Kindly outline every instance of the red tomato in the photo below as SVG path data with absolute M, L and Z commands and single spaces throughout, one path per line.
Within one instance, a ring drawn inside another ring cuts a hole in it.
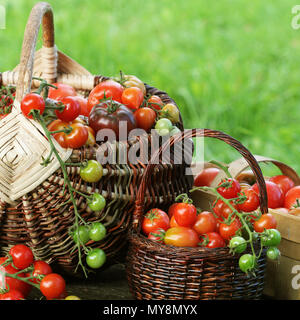
M 282 207 L 284 202 L 284 195 L 282 191 L 278 185 L 273 182 L 269 181 L 265 181 L 266 185 L 268 201 L 268 207 L 273 209 L 275 208 Z M 253 190 L 257 193 L 259 193 L 258 186 L 256 182 L 252 187 Z
M 154 232 L 156 230 L 160 228 L 164 230 L 166 230 L 169 228 L 170 222 L 169 218 L 166 212 L 157 208 L 155 208 L 147 212 L 143 220 L 142 225 L 142 229 L 144 233 L 144 234 L 149 235 L 150 232 Z
M 199 243 L 199 239 L 198 235 L 193 229 L 185 227 L 174 227 L 168 229 L 165 234 L 164 241 L 166 245 L 171 245 L 179 247 L 197 247 L 198 243 Z
M 74 96 L 74 99 L 78 101 L 80 105 L 80 115 L 82 115 L 87 117 L 89 116 L 89 112 L 87 106 L 87 101 L 89 101 L 85 98 L 81 96 Z
M 55 110 L 55 111 L 57 118 L 63 121 L 68 122 L 75 120 L 79 115 L 81 109 L 79 101 L 78 100 L 71 96 L 67 96 L 60 99 L 60 101 L 65 107 L 63 111 Z
M 298 206 L 297 201 L 297 199 L 300 203 L 300 186 L 295 186 L 286 193 L 284 201 L 284 207 L 288 209 L 292 209 L 294 206 Z M 280 207 L 279 205 L 278 207 Z
M 79 148 L 86 144 L 86 143 L 88 139 L 88 130 L 86 126 L 79 123 L 71 123 L 70 126 L 72 129 L 71 133 L 65 135 L 65 142 L 67 143 L 68 147 L 74 149 Z
M 22 292 L 18 290 L 12 289 L 11 288 L 8 292 L 1 294 L 0 295 L 0 300 L 24 300 L 25 298 Z
M 49 264 L 44 261 L 40 260 L 36 260 L 33 265 L 34 267 L 33 273 L 32 273 L 35 277 L 39 275 L 46 275 L 52 273 L 52 269 Z M 33 282 L 38 283 L 37 279 L 34 279 Z
M 33 119 L 33 115 L 29 115 L 32 110 L 38 110 L 42 115 L 45 109 L 45 102 L 42 96 L 36 93 L 29 93 L 22 99 L 21 104 L 21 110 L 22 112 L 27 118 L 32 119 Z
M 125 88 L 122 94 L 122 103 L 128 107 L 129 108 L 135 110 L 137 110 L 142 104 L 144 97 L 143 91 L 140 88 L 136 87 L 128 87 L 130 88 Z
M 265 213 L 267 214 L 262 214 L 260 218 L 253 223 L 254 230 L 259 233 L 264 231 L 264 229 L 276 229 L 277 225 L 277 222 L 274 216 L 270 213 Z
M 203 186 L 210 186 L 213 181 L 217 175 L 220 171 L 220 169 L 211 167 L 213 168 L 207 168 L 203 170 L 195 177 L 194 182 L 194 186 L 198 187 Z
M 160 97 L 156 95 L 152 95 L 148 100 L 147 106 L 153 108 L 157 110 L 161 110 L 164 105 L 164 104 Z
M 225 241 L 224 240 L 220 235 L 219 233 L 215 232 L 212 232 L 202 235 L 200 243 L 204 246 L 208 248 L 216 248 L 225 247 L 226 245 Z
M 124 90 L 123 86 L 117 82 L 113 80 L 107 80 L 103 82 L 102 82 L 95 87 L 94 88 L 90 93 L 88 98 L 88 102 L 87 106 L 89 114 L 91 110 L 95 105 L 100 104 L 100 100 L 104 98 L 104 96 L 107 98 L 113 98 L 111 99 L 120 103 L 122 102 L 122 94 Z
M 76 96 L 77 94 L 75 89 L 71 86 L 67 84 L 59 83 L 54 83 L 52 84 L 58 88 L 56 89 L 50 86 L 49 89 L 48 98 L 58 101 L 64 97 L 71 96 Z
M 228 218 L 228 216 L 232 213 L 232 209 L 224 202 L 220 199 L 215 203 L 214 201 L 213 206 L 213 212 L 219 217 L 222 222 L 223 219 L 221 218 Z M 232 202 L 231 203 L 232 207 L 238 211 L 237 205 Z
M 34 261 L 34 257 L 31 249 L 25 245 L 21 244 L 17 244 L 10 249 L 9 253 L 12 257 L 13 263 L 15 267 L 21 270 L 26 268 L 30 266 L 33 262 Z
M 236 218 L 228 225 L 224 223 L 221 223 L 219 227 L 219 232 L 222 238 L 226 240 L 230 240 L 242 226 L 242 225 L 239 219 L 237 218 Z
M 245 189 L 240 193 L 245 193 L 245 196 L 248 198 L 242 204 L 238 204 L 237 206 L 239 210 L 239 211 L 250 212 L 254 211 L 258 208 L 260 203 L 259 196 L 252 188 L 248 188 L 250 189 Z
M 174 210 L 174 214 L 173 214 L 176 221 L 180 226 L 187 227 L 192 227 L 194 224 L 196 220 L 197 216 L 197 211 L 196 207 L 192 204 L 181 202 L 183 203 L 177 203 L 177 205 Z
M 142 129 L 146 131 L 148 131 L 154 126 L 156 119 L 156 112 L 152 109 L 148 107 L 138 108 L 134 113 L 134 116 L 136 121 L 137 127 Z
M 207 233 L 216 231 L 217 225 L 217 221 L 215 217 L 212 213 L 207 211 L 204 211 L 199 214 L 198 215 L 195 223 L 193 227 L 193 228 L 199 235 Z
M 179 227 L 180 226 L 177 222 L 174 217 L 174 215 L 173 215 L 170 220 L 170 225 L 171 229 L 173 227 Z
M 218 184 L 220 185 L 227 182 L 230 184 L 228 187 L 220 187 L 217 189 L 218 193 L 224 197 L 224 198 L 229 199 L 236 198 L 241 190 L 240 184 L 239 183 L 236 179 L 228 178 L 223 180 Z
M 66 286 L 65 281 L 59 274 L 54 273 L 50 273 L 44 277 L 40 283 L 40 289 L 43 295 L 49 300 L 55 299 L 59 297 L 64 291 Z
M 155 241 L 160 243 L 164 243 L 165 230 L 160 228 L 154 231 L 149 233 L 148 238 L 150 240 Z
M 20 291 L 24 296 L 25 297 L 28 295 L 31 289 L 31 286 L 27 283 L 21 280 L 12 278 L 7 276 L 3 279 L 2 275 L 0 278 L 0 288 L 5 288 L 11 290 L 15 289 L 16 290 Z M 19 270 L 15 268 L 10 264 L 6 266 L 0 266 L 0 271 L 3 275 L 6 271 L 6 273 L 13 274 L 17 272 L 19 272 Z M 3 264 L 7 259 L 7 257 L 1 257 L 0 260 L 0 264 Z M 20 272 L 19 275 L 21 277 L 26 277 L 25 273 Z
M 295 184 L 293 180 L 287 176 L 285 175 L 278 175 L 270 178 L 269 181 L 273 182 L 278 185 L 281 189 L 284 195 L 292 188 L 296 185 Z
M 172 217 L 174 213 L 174 211 L 176 207 L 177 203 L 173 203 L 169 208 L 168 211 L 169 218 L 173 218 Z

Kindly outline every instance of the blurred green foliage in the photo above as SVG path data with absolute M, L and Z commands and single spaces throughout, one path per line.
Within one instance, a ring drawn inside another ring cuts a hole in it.
M 50 0 L 54 12 L 57 47 L 77 61 L 93 73 L 114 76 L 121 70 L 128 74 L 135 74 L 146 82 L 167 92 L 172 96 L 180 107 L 186 127 L 208 128 L 221 130 L 238 139 L 254 153 L 276 158 L 292 166 L 300 172 L 298 137 L 300 136 L 300 92 L 299 88 L 300 72 L 300 30 L 295 30 L 291 27 L 293 0 L 260 1 L 226 0 L 211 1 L 203 0 L 91 0 L 87 1 L 71 0 Z M 7 14 L 6 29 L 0 31 L 1 52 L 0 57 L 0 70 L 5 71 L 13 68 L 19 61 L 24 28 L 31 9 L 36 2 L 31 0 L 0 0 L 0 4 L 5 5 Z M 208 161 L 213 158 L 222 161 L 231 161 L 240 156 L 223 142 L 207 140 L 205 147 L 205 157 Z

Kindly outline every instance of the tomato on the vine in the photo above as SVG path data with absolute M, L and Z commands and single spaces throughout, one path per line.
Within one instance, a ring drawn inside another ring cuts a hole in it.
M 92 90 L 89 95 L 88 99 L 87 108 L 90 113 L 92 109 L 95 105 L 96 105 L 100 103 L 103 98 L 111 98 L 111 99 L 120 103 L 122 102 L 122 94 L 124 90 L 124 87 L 119 83 L 113 80 L 107 80 L 100 83 L 92 89 Z
M 267 229 L 263 235 L 261 239 L 263 245 L 266 246 L 278 246 L 281 241 L 281 236 L 280 232 L 276 229 Z
M 278 185 L 271 181 L 267 180 L 268 181 L 265 181 L 267 193 L 268 201 L 268 207 L 273 209 L 274 208 L 282 207 L 284 202 L 284 195 L 281 189 Z M 253 190 L 257 193 L 259 193 L 259 191 L 257 183 L 255 183 L 252 187 Z
M 22 292 L 18 290 L 14 289 L 10 289 L 8 292 L 0 294 L 0 300 L 24 300 L 25 298 Z
M 85 181 L 90 183 L 94 183 L 99 181 L 102 178 L 103 174 L 103 168 L 101 164 L 96 160 L 88 160 L 86 164 L 84 166 L 80 167 L 80 177 Z M 100 199 L 99 196 L 96 196 L 98 201 Z
M 40 111 L 38 112 L 42 115 L 45 109 L 45 102 L 42 96 L 36 93 L 30 93 L 26 95 L 25 96 L 21 102 L 21 110 L 22 112 L 27 118 L 32 119 L 33 119 L 33 115 L 29 113 L 31 113 L 34 110 Z
M 202 170 L 199 174 L 197 174 L 194 180 L 194 186 L 198 187 L 203 186 L 210 186 L 213 181 L 217 175 L 220 171 L 220 169 L 212 167 L 211 168 L 207 168 Z
M 260 218 L 258 220 L 254 221 L 253 226 L 255 231 L 260 233 L 264 231 L 266 229 L 275 229 L 277 226 L 277 222 L 274 216 L 270 213 L 264 213 L 266 214 L 262 214 Z
M 106 200 L 105 199 L 101 194 L 97 193 L 93 193 L 92 196 L 92 198 L 88 200 L 88 204 L 89 208 L 93 211 L 99 211 L 103 210 L 106 204 Z
M 219 199 L 213 203 L 213 212 L 218 216 L 218 220 L 222 222 L 224 219 L 222 218 L 228 218 L 229 215 L 232 214 L 233 211 L 230 206 L 227 205 L 223 200 Z M 238 209 L 237 205 L 232 202 L 230 202 L 231 206 L 238 211 Z
M 89 230 L 89 238 L 94 241 L 100 241 L 104 239 L 106 235 L 106 229 L 104 225 L 100 222 L 93 222 L 90 227 Z
M 272 260 L 277 260 L 280 256 L 280 250 L 276 247 L 270 247 L 268 248 L 266 253 L 268 258 Z
M 192 228 L 185 227 L 179 226 L 181 227 L 177 227 L 169 228 L 166 232 L 164 238 L 164 243 L 167 245 L 171 245 L 179 247 L 197 247 L 197 246 L 199 242 L 199 237 L 195 230 L 191 229 Z
M 245 254 L 241 256 L 239 260 L 239 266 L 241 270 L 242 271 L 246 273 L 253 270 L 255 268 L 256 262 L 255 257 L 253 255 L 249 254 Z
M 130 109 L 136 110 L 142 105 L 144 97 L 143 91 L 140 88 L 136 87 L 128 87 L 130 88 L 125 88 L 122 94 L 122 103 Z
M 100 248 L 96 248 L 89 251 L 86 257 L 86 262 L 89 267 L 93 269 L 97 269 L 101 267 L 106 261 L 106 256 L 105 252 L 101 249 Z
M 140 128 L 146 131 L 148 131 L 154 126 L 156 119 L 156 112 L 152 109 L 148 107 L 138 108 L 134 113 L 134 115 L 136 122 L 137 128 Z
M 235 252 L 236 253 L 241 253 L 245 251 L 247 247 L 247 242 L 243 237 L 239 236 L 235 236 L 231 238 L 229 244 L 229 248 Z
M 34 257 L 31 249 L 27 246 L 23 244 L 18 244 L 16 245 L 15 245 L 10 249 L 9 254 L 11 255 L 14 266 L 19 269 L 24 269 L 28 267 L 33 263 L 34 259 Z
M 40 285 L 40 289 L 42 293 L 48 300 L 57 299 L 65 290 L 66 285 L 65 281 L 61 275 L 55 273 L 51 273 L 49 274 L 48 274 L 41 280 Z
M 164 230 L 168 229 L 170 225 L 170 221 L 169 217 L 166 212 L 160 209 L 156 208 L 149 210 L 146 214 L 142 222 L 142 230 L 145 235 L 147 235 L 151 232 L 153 232 L 158 229 L 160 228 Z
M 89 233 L 89 229 L 88 227 L 84 225 L 79 225 L 77 229 L 75 229 L 73 233 L 72 232 L 74 242 L 76 243 L 79 242 L 85 244 L 90 240 Z M 79 235 L 79 240 L 78 238 Z
M 259 196 L 252 188 L 250 188 L 242 190 L 241 194 L 246 196 L 247 199 L 242 203 L 239 203 L 237 206 L 240 212 L 241 211 L 248 212 L 252 212 L 256 210 L 259 206 L 260 203 Z
M 210 232 L 205 234 L 204 234 L 201 236 L 200 245 L 209 248 L 219 248 L 227 246 L 224 240 L 220 235 L 219 233 L 215 232 Z
M 71 86 L 67 84 L 61 83 L 54 83 L 51 85 L 53 85 L 58 88 L 57 89 L 53 87 L 50 86 L 49 89 L 48 94 L 48 98 L 58 101 L 64 97 L 71 96 L 76 96 L 77 94 L 75 89 Z
M 36 277 L 39 275 L 46 275 L 52 273 L 52 269 L 50 265 L 46 262 L 42 260 L 35 260 L 33 264 L 34 269 L 32 273 L 33 276 Z M 35 279 L 31 280 L 35 283 L 38 283 L 37 279 Z
M 81 147 L 85 145 L 88 139 L 89 134 L 88 131 L 87 126 L 84 125 L 79 123 L 74 123 L 73 122 L 69 123 L 70 128 L 73 130 L 69 133 L 65 134 L 64 139 L 65 142 L 69 148 L 76 149 Z
M 242 226 L 242 225 L 239 219 L 236 217 L 230 224 L 222 223 L 220 224 L 219 228 L 219 232 L 222 238 L 226 240 L 230 240 L 233 236 L 235 236 L 238 231 Z
M 285 175 L 277 175 L 270 178 L 269 181 L 273 182 L 278 185 L 281 189 L 284 195 L 292 188 L 296 185 L 295 184 L 293 180 L 287 176 Z
M 199 235 L 207 233 L 216 231 L 217 225 L 217 221 L 213 213 L 206 211 L 204 211 L 199 214 L 198 214 L 195 222 L 193 226 L 193 228 Z
M 197 217 L 197 211 L 196 207 L 192 204 L 183 202 L 179 203 L 178 202 L 176 207 L 175 207 L 173 215 L 176 221 L 180 226 L 187 227 L 191 227 L 195 224 Z
M 72 96 L 68 96 L 60 99 L 60 103 L 64 105 L 64 109 L 62 111 L 58 110 L 55 110 L 55 111 L 57 118 L 63 121 L 68 122 L 75 120 L 79 115 L 81 109 L 79 101 L 74 97 Z
M 293 207 L 297 207 L 298 205 L 298 201 L 300 205 L 300 186 L 296 186 L 292 188 L 286 193 L 284 201 L 284 207 L 288 209 L 293 209 Z
M 220 188 L 216 188 L 220 195 L 227 199 L 229 199 L 236 198 L 241 189 L 239 182 L 235 179 L 231 178 L 227 178 L 223 180 L 219 183 Z M 226 186 L 221 186 L 222 184 L 226 184 Z

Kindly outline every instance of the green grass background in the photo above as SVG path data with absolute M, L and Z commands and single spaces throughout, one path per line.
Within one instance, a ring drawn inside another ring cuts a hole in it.
M 299 88 L 300 72 L 300 30 L 291 29 L 291 21 L 293 16 L 291 11 L 296 2 L 289 0 L 262 1 L 226 0 L 211 1 L 203 0 L 88 0 L 68 0 L 60 1 L 50 0 L 54 12 L 56 35 L 56 43 L 59 49 L 70 56 L 93 73 L 114 76 L 121 70 L 128 74 L 135 74 L 146 82 L 167 92 L 172 96 L 180 107 L 186 127 L 208 128 L 221 130 L 238 139 L 255 154 L 269 156 L 287 163 L 300 172 L 299 154 L 300 118 L 300 92 Z M 0 1 L 6 8 L 6 29 L 0 31 L 0 70 L 5 71 L 13 68 L 19 61 L 24 29 L 31 8 L 38 1 L 26 0 Z M 239 155 L 224 143 L 207 138 L 205 145 L 205 160 L 215 159 L 228 162 L 236 159 Z

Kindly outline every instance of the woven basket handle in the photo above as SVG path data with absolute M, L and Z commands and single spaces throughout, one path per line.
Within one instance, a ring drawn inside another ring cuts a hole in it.
M 259 189 L 260 204 L 261 212 L 264 213 L 268 212 L 268 204 L 266 187 L 263 175 L 259 165 L 255 158 L 248 149 L 237 140 L 230 136 L 220 131 L 207 129 L 189 129 L 191 130 L 186 130 L 182 133 L 174 136 L 169 139 L 154 153 L 144 172 L 138 192 L 135 204 L 135 209 L 133 217 L 133 229 L 140 233 L 141 223 L 144 213 L 145 199 L 146 187 L 157 161 L 163 153 L 166 150 L 176 143 L 186 139 L 197 137 L 207 137 L 219 139 L 225 142 L 237 150 L 244 158 L 252 170 L 257 180 Z
M 28 93 L 31 88 L 32 77 L 33 71 L 34 57 L 38 35 L 41 23 L 42 23 L 43 35 L 42 33 L 44 54 L 42 54 L 42 61 L 46 73 L 43 72 L 43 78 L 50 82 L 54 82 L 44 76 L 48 74 L 56 77 L 57 60 L 56 57 L 56 49 L 54 43 L 54 35 L 53 12 L 51 6 L 45 2 L 38 2 L 33 8 L 31 12 L 25 29 L 20 61 L 19 68 L 19 74 L 16 91 L 16 100 L 21 101 L 24 94 Z

